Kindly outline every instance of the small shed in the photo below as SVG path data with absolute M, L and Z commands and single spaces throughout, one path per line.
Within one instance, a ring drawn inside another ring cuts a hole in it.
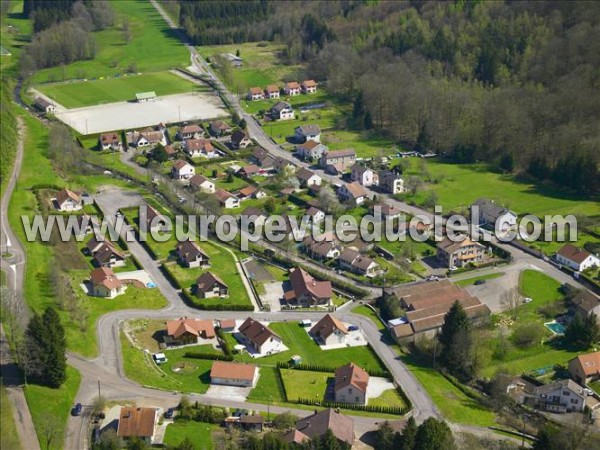
M 153 353 L 153 358 L 157 365 L 158 364 L 162 364 L 167 362 L 167 359 L 165 354 L 163 353 L 155 353 L 154 355 Z
M 155 91 L 149 91 L 147 92 L 143 92 L 137 93 L 135 94 L 137 103 L 138 102 L 142 102 L 153 101 L 157 98 Z
M 308 319 L 304 319 L 299 322 L 299 323 L 301 327 L 306 328 L 311 327 L 312 325 L 312 321 Z
M 302 364 L 302 357 L 299 355 L 295 355 L 291 357 L 290 362 L 295 366 Z

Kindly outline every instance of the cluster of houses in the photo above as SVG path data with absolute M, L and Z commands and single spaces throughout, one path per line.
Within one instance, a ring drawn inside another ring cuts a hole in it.
M 305 80 L 300 83 L 296 81 L 287 82 L 284 86 L 283 91 L 285 96 L 294 96 L 302 94 L 311 94 L 317 92 L 317 83 L 313 80 Z M 272 84 L 267 86 L 265 89 L 258 87 L 251 87 L 247 94 L 247 100 L 254 101 L 268 99 L 276 99 L 280 98 L 281 90 L 280 86 L 276 84 Z

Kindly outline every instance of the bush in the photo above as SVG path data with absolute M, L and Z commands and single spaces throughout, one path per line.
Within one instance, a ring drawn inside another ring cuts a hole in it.
M 277 365 L 280 368 L 299 370 L 304 371 L 322 372 L 333 373 L 339 368 L 337 367 L 321 365 L 305 364 L 294 365 L 289 362 L 278 362 Z M 389 378 L 391 376 L 387 370 L 381 370 L 365 369 L 368 374 L 375 377 Z
M 537 322 L 521 323 L 515 328 L 511 336 L 513 343 L 517 346 L 523 348 L 527 348 L 540 343 L 545 331 L 545 327 L 541 324 Z
M 404 415 L 410 411 L 410 407 L 375 406 L 371 405 L 350 404 L 344 403 L 323 401 L 323 402 L 313 399 L 297 399 L 296 403 L 300 404 L 314 406 L 312 405 L 322 406 L 328 408 L 341 408 L 349 410 L 363 411 L 386 414 L 399 415 Z

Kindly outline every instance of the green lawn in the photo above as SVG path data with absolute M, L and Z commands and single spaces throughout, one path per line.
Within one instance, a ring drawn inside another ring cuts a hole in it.
M 247 400 L 264 403 L 285 403 L 285 396 L 282 387 L 282 383 L 279 377 L 277 368 L 270 366 L 260 366 L 260 372 L 259 379 L 255 388 L 250 393 Z
M 329 379 L 334 377 L 334 373 L 303 371 L 305 370 L 282 369 L 281 372 L 283 383 L 284 383 L 287 395 L 289 401 L 296 401 L 299 399 L 312 399 L 320 401 L 324 400 L 325 394 Z
M 69 272 L 72 282 L 72 287 L 77 297 L 82 304 L 84 309 L 89 312 L 83 328 L 65 314 L 61 314 L 66 323 L 65 330 L 69 349 L 86 357 L 93 357 L 97 355 L 97 338 L 95 330 L 95 323 L 103 314 L 122 309 L 159 309 L 167 306 L 167 302 L 157 288 L 147 288 L 139 289 L 129 285 L 124 294 L 118 296 L 113 299 L 107 299 L 87 296 L 79 286 L 82 281 L 89 276 L 89 271 L 74 270 Z
M 435 184 L 429 184 L 426 189 L 417 195 L 416 202 L 420 203 L 425 197 L 425 190 L 432 190 L 438 195 L 438 204 L 444 206 L 444 212 L 464 208 L 480 197 L 489 198 L 512 209 L 519 215 L 532 214 L 539 216 L 550 214 L 583 214 L 591 217 L 600 215 L 600 202 L 589 199 L 572 197 L 560 190 L 525 182 L 518 181 L 513 175 L 505 175 L 491 171 L 489 167 L 483 163 L 473 164 L 455 164 L 442 162 L 438 160 L 427 160 L 427 167 L 433 178 L 439 181 Z M 419 175 L 418 162 L 416 158 L 410 158 L 411 166 L 407 173 Z
M 0 428 L 2 432 L 0 435 L 0 448 L 12 450 L 21 450 L 22 448 L 17 432 L 13 416 L 12 407 L 7 396 L 6 389 L 2 386 L 0 389 Z
M 589 387 L 595 391 L 599 396 L 600 394 L 600 380 L 598 381 L 596 381 L 589 384 Z
M 457 285 L 463 287 L 469 286 L 480 280 L 488 280 L 498 278 L 504 275 L 504 273 L 500 272 L 499 273 L 495 273 L 474 277 L 465 279 L 454 282 Z
M 67 366 L 67 381 L 60 388 L 56 389 L 30 384 L 25 387 L 24 392 L 34 424 L 41 447 L 45 448 L 46 440 L 42 429 L 56 429 L 56 437 L 51 444 L 51 448 L 61 448 L 65 438 L 65 431 L 67 422 L 75 397 L 80 385 L 81 377 L 78 371 L 70 366 Z M 1 434 L 5 434 L 4 428 Z
M 322 142 L 332 150 L 351 149 L 355 150 L 358 157 L 365 158 L 369 158 L 381 155 L 388 156 L 399 151 L 395 146 L 391 139 L 381 136 L 374 132 L 365 132 L 345 130 L 332 130 L 324 133 L 322 137 Z
M 191 421 L 187 422 L 181 421 L 170 423 L 167 427 L 164 438 L 163 443 L 173 447 L 177 446 L 186 438 L 190 439 L 194 444 L 195 450 L 212 450 L 214 447 L 212 437 L 213 431 L 218 430 L 219 426 L 214 424 L 210 424 L 202 422 Z
M 559 290 L 561 284 L 559 282 L 540 271 L 528 269 L 522 272 L 520 276 L 520 291 L 523 296 L 531 298 L 531 302 L 519 307 L 519 315 L 521 319 L 524 315 L 531 316 L 537 314 L 537 309 L 543 306 L 547 305 L 563 298 L 563 296 Z
M 109 29 L 93 33 L 98 47 L 94 60 L 79 61 L 64 67 L 58 67 L 41 70 L 34 75 L 33 83 L 74 79 L 109 77 L 125 73 L 129 68 L 136 72 L 150 72 L 163 70 L 176 67 L 184 67 L 189 63 L 190 53 L 175 36 L 164 20 L 148 1 L 142 0 L 127 0 L 110 2 L 116 14 L 115 25 Z M 128 22 L 131 38 L 128 42 L 121 28 L 126 20 Z
M 492 426 L 495 422 L 495 417 L 494 413 L 480 406 L 477 402 L 466 395 L 435 370 L 429 367 L 419 365 L 408 356 L 401 356 L 402 360 L 428 393 L 445 418 L 452 422 L 468 425 L 474 425 L 484 427 Z
M 296 112 L 296 118 L 292 120 L 285 120 L 264 122 L 263 127 L 267 135 L 271 137 L 278 143 L 286 143 L 288 137 L 295 135 L 295 128 L 301 125 L 312 124 L 316 124 L 323 130 L 331 129 L 335 127 L 337 121 L 340 115 L 340 110 L 335 107 L 329 107 L 321 110 L 313 110 L 303 113 L 298 110 Z
M 378 329 L 382 332 L 386 330 L 386 328 L 379 318 L 372 309 L 365 305 L 361 305 L 352 309 L 352 313 L 359 314 L 363 315 L 371 319 Z
M 83 82 L 75 82 L 44 84 L 36 87 L 41 92 L 67 108 L 75 108 L 100 104 L 134 100 L 136 92 L 155 91 L 157 96 L 161 96 L 179 93 L 195 91 L 198 86 L 185 79 L 166 71 L 164 72 L 148 73 L 140 75 L 132 75 L 116 78 L 92 80 Z
M 378 358 L 370 347 L 366 346 L 337 349 L 324 351 L 309 337 L 305 330 L 294 321 L 286 323 L 272 323 L 269 327 L 281 336 L 285 345 L 290 349 L 278 354 L 255 359 L 246 354 L 236 355 L 236 360 L 248 362 L 254 362 L 261 365 L 275 365 L 279 362 L 289 361 L 293 355 L 301 355 L 304 364 L 315 364 L 327 366 L 334 368 L 344 365 L 351 361 L 366 369 L 381 370 L 383 368 Z M 227 334 L 230 343 L 234 343 L 233 335 Z
M 378 397 L 369 399 L 368 404 L 372 406 L 389 406 L 402 407 L 406 406 L 406 403 L 397 389 L 390 389 L 385 391 Z

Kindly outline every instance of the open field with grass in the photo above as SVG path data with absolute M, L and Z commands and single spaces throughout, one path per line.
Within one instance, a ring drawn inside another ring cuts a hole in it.
M 97 49 L 95 59 L 86 61 L 79 61 L 64 67 L 58 67 L 41 70 L 34 75 L 32 82 L 35 84 L 72 79 L 91 79 L 103 77 L 110 77 L 130 71 L 143 73 L 163 70 L 175 67 L 184 67 L 188 65 L 190 56 L 188 51 L 177 38 L 164 20 L 148 1 L 140 0 L 124 0 L 110 3 L 115 13 L 115 25 L 111 28 L 94 33 Z M 130 40 L 123 31 L 123 24 L 126 20 L 128 24 Z
M 334 130 L 325 132 L 322 137 L 322 142 L 332 150 L 352 149 L 356 151 L 357 157 L 362 158 L 370 158 L 378 156 L 387 156 L 400 151 L 391 139 L 378 135 L 375 131 L 367 132 L 344 130 Z
M 24 47 L 29 41 L 29 37 L 32 32 L 33 24 L 22 16 L 23 2 L 19 1 L 11 2 L 11 7 L 9 13 L 1 17 L 0 32 L 0 45 L 10 53 L 10 55 L 2 55 L 0 58 L 0 66 L 2 70 L 2 76 L 10 73 L 17 64 L 20 55 Z
M 297 79 L 296 73 L 301 67 L 284 65 L 280 60 L 280 55 L 285 49 L 285 45 L 269 42 L 248 42 L 250 43 L 198 47 L 198 51 L 204 57 L 227 53 L 235 54 L 238 49 L 243 60 L 243 67 L 231 69 L 232 77 L 228 80 L 229 88 L 243 96 L 249 87 L 257 86 L 263 88 L 270 84 L 278 83 L 283 85 L 283 80 Z
M 135 100 L 135 94 L 148 91 L 155 91 L 157 96 L 161 96 L 187 92 L 194 92 L 198 91 L 199 86 L 185 79 L 166 71 L 162 72 L 148 73 L 138 75 L 131 75 L 107 79 L 101 79 L 78 82 L 55 83 L 39 85 L 35 87 L 44 94 L 67 108 L 75 108 L 100 104 Z
M 542 216 L 549 214 L 583 214 L 589 216 L 600 216 L 600 203 L 591 199 L 585 199 L 572 197 L 560 190 L 517 180 L 513 175 L 506 175 L 494 172 L 486 164 L 456 164 L 448 163 L 435 159 L 429 159 L 426 163 L 427 169 L 433 178 L 439 181 L 435 184 L 427 185 L 426 189 L 417 195 L 415 200 L 419 203 L 424 199 L 426 190 L 432 190 L 438 195 L 438 203 L 444 207 L 444 212 L 463 209 L 480 197 L 491 199 L 513 210 L 520 216 L 527 214 Z M 421 175 L 419 168 L 420 160 L 416 158 L 410 158 L 411 165 L 406 174 L 411 175 Z
M 46 438 L 43 433 L 44 427 L 55 427 L 56 431 L 56 435 L 51 444 L 51 448 L 61 448 L 65 438 L 65 431 L 68 419 L 71 409 L 74 405 L 73 401 L 79 388 L 81 377 L 78 371 L 70 366 L 67 366 L 67 380 L 59 389 L 52 389 L 47 387 L 29 384 L 25 387 L 24 392 L 34 424 L 39 441 L 43 448 Z M 5 434 L 4 428 L 1 434 Z
M 442 413 L 449 421 L 462 424 L 486 427 L 495 424 L 495 414 L 479 405 L 475 400 L 467 396 L 445 378 L 437 371 L 429 367 L 419 364 L 409 356 L 401 356 L 400 358 L 426 390 Z
M 15 422 L 13 417 L 12 406 L 7 396 L 6 389 L 2 386 L 0 389 L 0 428 L 2 432 L 0 435 L 0 449 L 21 450 L 22 448 L 16 429 Z
M 186 438 L 190 439 L 194 444 L 196 450 L 211 450 L 214 448 L 212 436 L 212 433 L 220 429 L 218 425 L 201 422 L 191 421 L 188 422 L 180 421 L 168 425 L 165 434 L 163 442 L 164 444 L 175 447 L 181 443 Z
M 300 399 L 312 399 L 320 401 L 324 400 L 329 379 L 334 378 L 333 373 L 294 370 L 292 369 L 281 369 L 282 378 L 287 394 L 288 400 L 293 401 Z
M 282 385 L 282 382 L 279 376 L 277 368 L 272 366 L 260 366 L 260 372 L 259 379 L 255 388 L 250 393 L 247 400 L 263 403 L 285 403 L 285 396 Z

